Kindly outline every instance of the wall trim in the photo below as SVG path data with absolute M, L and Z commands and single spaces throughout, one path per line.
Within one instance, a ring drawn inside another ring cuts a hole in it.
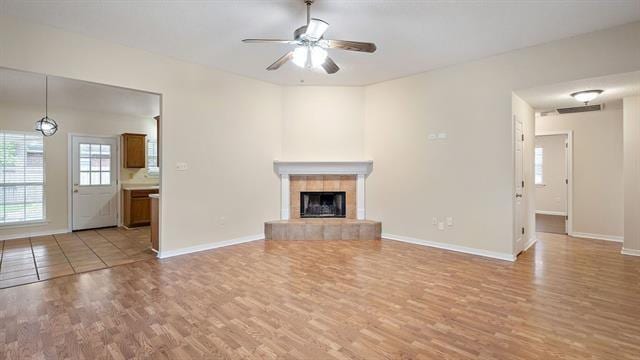
M 636 249 L 627 249 L 623 247 L 621 251 L 621 254 L 625 255 L 636 256 L 640 256 L 640 250 Z
M 69 233 L 69 231 L 66 227 L 61 229 L 48 230 L 38 231 L 32 231 L 28 232 L 5 235 L 0 236 L 0 241 L 8 240 L 12 240 L 32 237 L 43 236 L 54 235 L 58 234 Z
M 599 240 L 618 242 L 623 242 L 624 238 L 623 236 L 606 235 L 602 234 L 585 233 L 579 232 L 572 232 L 568 234 L 568 235 L 572 237 L 588 239 Z
M 515 261 L 517 257 L 512 254 L 497 252 L 474 248 L 457 245 L 431 241 L 387 233 L 383 233 L 381 238 L 385 239 L 397 241 L 419 245 L 437 248 L 452 251 L 485 257 L 507 261 Z
M 255 234 L 257 235 L 252 235 L 233 239 L 214 242 L 205 244 L 182 248 L 166 251 L 160 251 L 157 256 L 162 259 L 197 252 L 235 245 L 260 240 L 264 240 L 264 234 Z
M 536 210 L 536 214 L 544 215 L 563 216 L 567 216 L 567 212 L 557 211 L 550 211 L 540 210 Z
M 526 252 L 530 248 L 537 242 L 537 238 L 530 238 L 526 245 L 525 243 L 523 252 Z

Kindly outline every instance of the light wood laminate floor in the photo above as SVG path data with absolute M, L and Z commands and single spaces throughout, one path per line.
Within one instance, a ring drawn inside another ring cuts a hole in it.
M 28 358 L 69 358 L 238 359 L 243 358 L 336 359 L 640 359 L 640 258 L 620 255 L 620 243 L 575 239 L 560 235 L 540 234 L 540 241 L 513 263 L 392 241 L 259 241 L 161 260 L 140 261 L 122 266 L 0 290 L 0 357 L 9 359 Z
M 10 240 L 0 241 L 0 289 L 78 273 L 101 269 L 156 257 L 150 248 L 150 229 L 148 227 L 127 230 L 122 228 L 109 228 L 105 229 L 81 231 L 70 233 Z

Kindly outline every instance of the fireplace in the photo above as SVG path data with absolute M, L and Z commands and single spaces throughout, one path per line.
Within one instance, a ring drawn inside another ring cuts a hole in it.
M 335 192 L 313 191 L 315 192 L 304 191 L 300 193 L 300 218 L 344 218 L 346 214 L 346 192 L 342 191 Z

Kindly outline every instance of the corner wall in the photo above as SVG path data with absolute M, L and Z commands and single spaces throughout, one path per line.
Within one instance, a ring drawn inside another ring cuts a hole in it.
M 351 160 L 363 160 L 364 127 L 364 89 L 360 87 L 349 87 L 290 86 L 284 87 L 282 104 L 283 110 L 283 129 L 282 160 L 338 161 Z
M 640 219 L 640 96 L 623 98 L 624 145 L 624 236 L 623 253 L 640 256 L 640 222 L 637 220 Z

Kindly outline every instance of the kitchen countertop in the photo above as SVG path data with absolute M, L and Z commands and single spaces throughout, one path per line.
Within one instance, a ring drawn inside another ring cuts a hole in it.
M 149 194 L 148 197 L 151 198 L 159 199 L 160 198 L 160 194 Z
M 122 189 L 125 190 L 159 190 L 159 185 L 149 184 L 122 184 Z

